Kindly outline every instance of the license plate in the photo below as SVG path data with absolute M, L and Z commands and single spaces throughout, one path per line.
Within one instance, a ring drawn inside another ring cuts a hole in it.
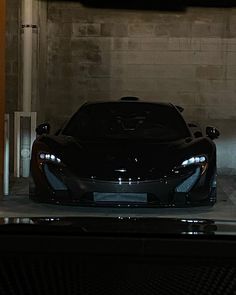
M 94 201 L 97 202 L 119 202 L 138 203 L 147 203 L 147 194 L 145 193 L 105 193 L 95 192 L 94 195 Z

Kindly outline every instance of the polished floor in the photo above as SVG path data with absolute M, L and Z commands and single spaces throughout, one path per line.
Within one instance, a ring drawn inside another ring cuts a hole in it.
M 227 220 L 236 220 L 236 176 L 218 176 L 218 200 L 216 204 L 213 208 L 205 207 L 177 209 L 173 208 L 152 208 L 154 209 L 146 208 L 96 208 L 72 206 L 67 206 L 43 204 L 34 203 L 28 199 L 28 179 L 13 180 L 9 196 L 5 196 L 0 202 L 0 217 L 41 217 L 45 216 L 56 217 L 60 217 L 97 216 L 105 217 L 116 216 L 125 216 L 138 217 L 142 216 L 147 217 L 186 218 L 195 218 Z

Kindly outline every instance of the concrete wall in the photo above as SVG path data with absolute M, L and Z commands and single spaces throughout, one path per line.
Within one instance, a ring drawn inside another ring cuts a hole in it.
M 6 26 L 6 112 L 11 113 L 17 110 L 18 106 L 19 90 L 19 35 L 20 30 L 19 23 L 19 10 L 20 0 L 6 0 L 6 21 L 7 19 Z
M 86 100 L 117 99 L 122 96 L 129 95 L 135 95 L 147 100 L 171 102 L 182 105 L 185 109 L 185 117 L 192 121 L 199 121 L 203 124 L 214 124 L 221 130 L 222 136 L 217 142 L 218 150 L 218 165 L 221 173 L 236 173 L 236 32 L 236 9 L 230 8 L 202 8 L 192 7 L 183 12 L 144 11 L 84 8 L 79 2 L 69 1 L 48 1 L 46 34 L 47 38 L 47 57 L 46 66 L 47 70 L 46 95 L 44 99 L 44 119 L 56 123 L 60 123 Z
M 145 99 L 164 101 L 173 101 L 185 106 L 189 116 L 198 118 L 227 119 L 236 119 L 236 115 L 232 107 L 236 102 L 235 97 L 236 83 L 236 10 L 230 9 L 198 8 L 190 8 L 184 13 L 166 13 L 143 11 L 106 10 L 85 8 L 77 2 L 63 1 L 48 1 L 48 92 L 47 97 L 52 104 L 63 105 L 62 111 L 71 111 L 83 99 L 100 99 L 107 98 L 116 99 L 123 95 L 137 95 Z M 65 100 L 69 100 L 71 104 L 64 105 Z
M 46 120 L 52 123 L 53 129 L 78 108 L 85 100 L 115 99 L 125 95 L 135 95 L 147 100 L 158 101 L 169 101 L 184 106 L 186 118 L 192 121 L 200 121 L 202 125 L 209 124 L 214 124 L 221 130 L 222 136 L 217 142 L 218 152 L 218 164 L 221 173 L 236 173 L 236 82 L 236 9 L 230 8 L 202 8 L 192 7 L 183 12 L 174 12 L 134 10 L 123 10 L 86 8 L 78 1 L 56 1 L 34 0 L 35 22 L 39 22 L 39 30 L 35 30 L 34 40 L 33 109 L 38 111 L 39 122 Z M 19 87 L 20 83 L 19 58 L 19 6 L 21 1 L 15 0 L 7 0 L 7 65 L 6 69 L 7 79 L 7 112 L 12 112 L 20 109 L 20 94 Z

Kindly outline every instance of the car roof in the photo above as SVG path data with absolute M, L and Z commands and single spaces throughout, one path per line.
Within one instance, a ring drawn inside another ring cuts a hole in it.
M 85 102 L 82 106 L 90 105 L 105 104 L 109 103 L 114 104 L 124 104 L 128 103 L 135 104 L 151 104 L 155 105 L 166 106 L 171 107 L 176 109 L 176 108 L 172 103 L 158 102 L 153 101 L 135 100 L 130 100 L 126 99 L 128 100 L 116 100 L 118 101 L 113 100 L 109 100 L 93 101 L 89 101 Z

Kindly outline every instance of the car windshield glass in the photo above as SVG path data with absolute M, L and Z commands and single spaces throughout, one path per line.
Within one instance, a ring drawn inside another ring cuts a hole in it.
M 88 105 L 81 109 L 71 120 L 63 132 L 64 134 L 85 139 L 103 138 L 112 139 L 155 139 L 159 141 L 169 141 L 181 139 L 189 136 L 190 135 L 187 127 L 179 112 L 171 105 L 135 102 L 127 102 L 123 103 L 101 103 Z

